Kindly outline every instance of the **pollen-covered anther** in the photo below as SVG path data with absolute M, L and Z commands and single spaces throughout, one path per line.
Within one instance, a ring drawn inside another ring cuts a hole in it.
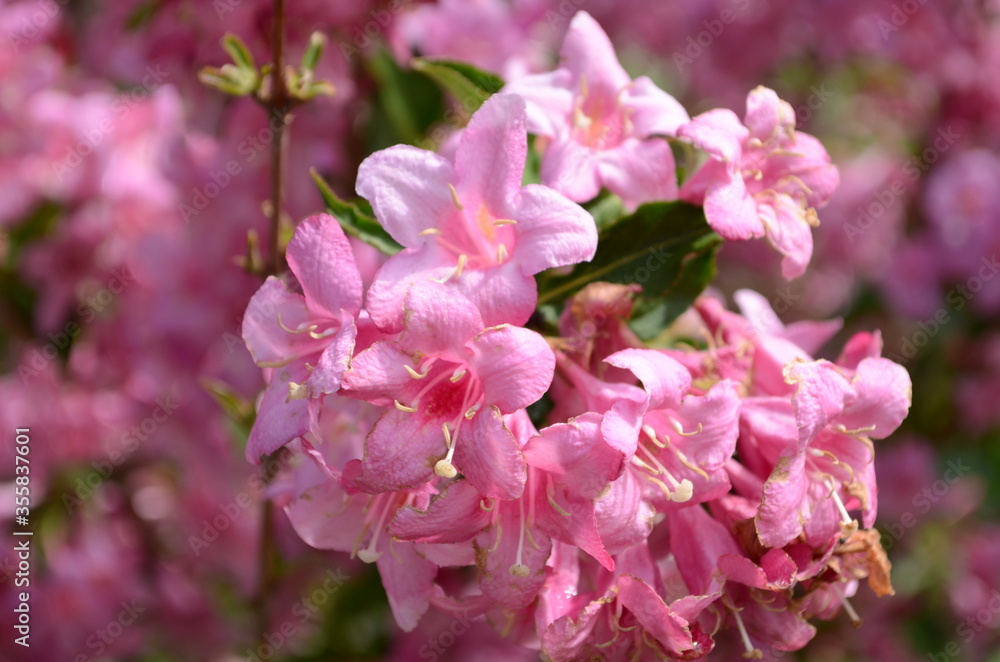
M 289 382 L 289 392 L 286 401 L 297 400 L 304 399 L 308 397 L 309 390 L 307 385 L 293 382 Z
M 695 431 L 691 432 L 685 432 L 680 422 L 675 419 L 671 418 L 671 424 L 679 435 L 686 437 L 690 436 L 694 436 L 701 433 L 703 430 L 703 425 L 699 422 Z
M 530 573 L 530 569 L 527 565 L 521 564 L 515 564 L 511 565 L 509 571 L 512 576 L 520 578 L 524 578 L 528 577 Z
M 513 225 L 517 223 L 517 221 L 513 219 L 495 219 L 493 222 L 494 226 L 498 227 L 510 225 Z
M 420 237 L 421 236 L 425 236 L 438 235 L 442 234 L 441 230 L 437 228 L 428 228 L 418 233 Z
M 458 473 L 453 464 L 446 459 L 442 459 L 435 464 L 434 473 L 438 476 L 444 478 L 454 478 Z
M 368 564 L 375 563 L 380 557 L 382 553 L 380 552 L 370 550 L 366 548 L 358 551 L 356 556 L 362 561 Z
M 497 252 L 497 261 L 502 263 L 509 255 L 505 245 L 501 243 L 498 245 Z
M 394 404 L 397 409 L 404 412 L 409 413 L 415 413 L 417 410 L 417 408 L 404 405 L 397 400 L 394 400 Z
M 457 369 L 449 379 L 452 383 L 456 383 L 464 377 L 468 372 L 464 369 Z
M 465 412 L 464 416 L 467 420 L 471 420 L 480 409 L 482 404 L 476 404 L 471 407 Z
M 454 275 L 457 280 L 460 277 L 467 262 L 468 258 L 466 254 L 461 254 L 459 255 Z

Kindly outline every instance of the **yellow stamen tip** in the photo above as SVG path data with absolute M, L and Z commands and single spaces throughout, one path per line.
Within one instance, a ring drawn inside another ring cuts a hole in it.
M 442 459 L 435 464 L 434 471 L 437 476 L 445 478 L 454 478 L 457 474 L 457 469 L 449 461 Z

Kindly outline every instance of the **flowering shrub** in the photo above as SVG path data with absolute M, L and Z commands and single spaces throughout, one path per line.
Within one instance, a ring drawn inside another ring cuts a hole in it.
M 409 146 L 388 147 L 369 156 L 358 169 L 357 189 L 388 236 L 402 247 L 379 267 L 362 298 L 362 277 L 339 220 L 352 227 L 345 214 L 310 216 L 298 226 L 288 248 L 289 278 L 271 276 L 252 299 L 243 328 L 245 342 L 269 379 L 246 450 L 253 462 L 287 444 L 305 458 L 285 495 L 287 516 L 306 542 L 377 564 L 397 624 L 411 631 L 429 608 L 518 625 L 511 638 L 554 659 L 703 659 L 727 631 L 740 640 L 747 658 L 761 659 L 764 650 L 797 651 L 815 634 L 810 619 L 858 618 L 849 601 L 864 579 L 878 596 L 892 594 L 888 561 L 872 528 L 877 507 L 873 441 L 895 432 L 909 410 L 912 389 L 905 369 L 882 356 L 881 336 L 863 332 L 850 339 L 836 363 L 811 356 L 838 328 L 827 324 L 755 324 L 774 314 L 754 291 L 737 293 L 744 315 L 727 311 L 711 296 L 695 297 L 708 280 L 706 271 L 669 273 L 666 296 L 653 284 L 627 288 L 602 281 L 601 247 L 653 216 L 652 240 L 694 251 L 683 231 L 738 240 L 765 235 L 784 257 L 785 276 L 801 275 L 809 261 L 816 213 L 837 187 L 837 172 L 819 141 L 796 131 L 792 108 L 764 87 L 749 94 L 745 125 L 728 109 L 710 111 L 690 120 L 680 104 L 646 78 L 633 81 L 624 73 L 606 36 L 589 14 L 579 12 L 568 28 L 558 69 L 521 78 L 485 100 L 455 139 L 453 158 Z M 674 318 L 690 303 L 685 334 L 695 345 L 644 341 L 628 329 L 636 302 L 653 309 L 667 299 Z M 706 159 L 679 188 L 670 139 L 705 150 Z M 605 187 L 636 215 L 597 221 L 583 206 Z M 634 269 L 643 268 L 650 237 L 638 234 L 640 242 L 614 254 Z M 679 198 L 704 208 L 704 221 L 682 225 Z M 437 577 L 474 566 L 475 576 L 446 591 Z M 525 172 L 529 130 L 541 155 L 540 173 Z M 575 265 L 568 282 L 535 275 Z M 456 65 L 436 64 L 456 75 L 470 76 Z M 345 433 L 343 419 L 355 419 L 356 429 Z M 357 400 L 368 404 L 359 420 Z

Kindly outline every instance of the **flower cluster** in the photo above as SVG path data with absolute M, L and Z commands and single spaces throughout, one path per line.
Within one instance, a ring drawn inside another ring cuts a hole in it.
M 816 633 L 809 619 L 856 614 L 849 601 L 863 578 L 879 596 L 892 592 L 888 562 L 872 527 L 878 503 L 872 441 L 893 433 L 909 410 L 911 385 L 905 369 L 882 357 L 879 334 L 855 334 L 835 362 L 813 357 L 839 328 L 838 322 L 781 324 L 763 297 L 746 289 L 737 293 L 740 315 L 703 295 L 676 327 L 693 344 L 647 347 L 628 326 L 638 288 L 594 281 L 566 301 L 557 325 L 547 325 L 536 312 L 536 274 L 592 260 L 598 247 L 597 223 L 581 205 L 606 188 L 629 206 L 679 197 L 703 205 L 708 223 L 726 238 L 766 235 L 785 257 L 785 274 L 801 273 L 811 252 L 810 223 L 837 183 L 837 174 L 817 140 L 795 132 L 791 108 L 763 87 L 750 94 L 745 124 L 723 109 L 689 119 L 681 106 L 647 79 L 630 80 L 594 19 L 580 12 L 570 25 L 558 70 L 522 78 L 486 101 L 460 133 L 453 159 L 404 145 L 375 152 L 360 165 L 356 188 L 401 250 L 387 259 L 367 286 L 337 218 L 317 214 L 299 224 L 287 252 L 290 277 L 270 277 L 249 303 L 242 336 L 269 379 L 246 450 L 252 462 L 289 445 L 303 461 L 279 486 L 291 524 L 307 543 L 377 564 L 396 621 L 410 631 L 429 608 L 491 620 L 519 644 L 541 649 L 549 659 L 700 659 L 730 632 L 747 657 L 761 659 L 764 650 L 798 650 Z M 667 136 L 689 141 L 708 153 L 704 164 L 679 188 Z M 541 184 L 523 184 L 529 130 L 541 137 Z M 457 569 L 475 566 L 475 579 Z

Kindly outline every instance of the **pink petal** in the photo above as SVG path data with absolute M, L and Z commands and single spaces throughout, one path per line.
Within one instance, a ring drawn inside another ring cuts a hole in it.
M 412 358 L 401 350 L 396 343 L 388 341 L 378 341 L 352 359 L 348 370 L 343 374 L 342 381 L 343 394 L 355 398 L 365 400 L 379 406 L 390 406 L 414 381 L 404 367 L 412 363 Z
M 607 571 L 613 571 L 615 567 L 614 561 L 605 549 L 597 528 L 594 502 L 589 499 L 576 499 L 571 496 L 567 488 L 552 490 L 552 500 L 558 503 L 561 510 L 542 506 L 538 521 L 539 527 L 554 539 L 573 545 L 597 560 Z M 536 489 L 548 489 L 542 487 Z
M 275 367 L 284 365 L 297 358 L 322 351 L 323 345 L 315 340 L 307 333 L 291 333 L 285 329 L 305 328 L 312 319 L 306 307 L 304 298 L 300 295 L 290 292 L 285 284 L 276 277 L 270 276 L 250 300 L 242 324 L 242 336 L 255 362 L 262 367 Z
M 843 412 L 846 405 L 855 398 L 855 392 L 851 385 L 835 365 L 825 360 L 812 362 L 798 361 L 785 366 L 786 380 L 797 387 L 793 400 L 796 422 L 799 432 L 799 444 L 802 449 L 811 440 L 829 423 Z
M 489 407 L 478 412 L 471 421 L 463 422 L 458 433 L 453 435 L 456 445 L 454 465 L 484 497 L 499 499 L 515 499 L 521 496 L 526 479 L 526 467 L 517 442 L 513 435 L 504 424 L 499 411 L 496 407 Z
M 593 150 L 575 141 L 566 139 L 551 143 L 546 147 L 542 157 L 540 176 L 542 184 L 565 196 L 570 200 L 576 202 L 585 202 L 596 197 L 602 188 L 598 173 L 598 154 Z
M 678 655 L 691 650 L 694 646 L 687 622 L 668 607 L 660 596 L 646 583 L 627 575 L 618 578 L 619 601 L 634 615 L 645 631 L 654 637 L 668 652 Z
M 571 82 L 571 75 L 567 70 L 559 69 L 549 72 L 526 76 L 507 84 L 504 89 L 504 94 L 513 94 L 521 97 L 526 101 L 527 121 L 527 130 L 534 134 L 554 138 L 568 130 L 568 120 L 573 108 L 573 92 L 569 89 Z
M 247 461 L 256 464 L 263 458 L 309 430 L 309 412 L 307 399 L 289 400 L 289 381 L 304 383 L 308 376 L 303 365 L 291 365 L 284 369 L 275 369 L 261 401 L 255 421 L 251 430 L 245 452 Z
M 635 478 L 634 471 L 628 470 L 610 484 L 610 490 L 595 501 L 595 517 L 600 537 L 608 553 L 614 555 L 618 554 L 646 540 L 652 530 L 654 517 L 657 513 L 652 506 L 643 496 L 642 486 Z
M 781 100 L 773 90 L 762 86 L 758 86 L 748 94 L 746 114 L 744 120 L 752 135 L 765 143 L 773 142 L 778 131 L 790 136 L 794 129 L 796 121 L 795 113 L 790 104 Z
M 409 632 L 415 629 L 421 616 L 425 613 L 429 605 L 428 599 L 432 592 L 438 567 L 418 555 L 414 544 L 389 540 L 387 544 L 392 547 L 378 558 L 376 564 L 396 622 L 403 631 Z
M 447 353 L 453 355 L 460 353 L 461 348 L 484 329 L 483 322 L 475 305 L 454 288 L 431 281 L 421 281 L 413 284 L 408 290 L 404 300 L 404 331 L 399 338 L 399 346 L 405 352 L 412 355 L 419 353 L 430 355 Z
M 881 358 L 866 358 L 860 362 L 852 382 L 857 394 L 857 399 L 848 405 L 838 423 L 850 430 L 865 429 L 875 425 L 875 429 L 864 433 L 875 439 L 885 438 L 897 429 L 908 413 L 912 400 L 912 384 L 906 369 L 890 360 Z
M 657 350 L 639 349 L 624 349 L 604 359 L 613 366 L 629 370 L 641 381 L 649 397 L 648 409 L 676 409 L 691 385 L 691 376 L 689 371 L 676 360 Z
M 665 140 L 654 138 L 643 140 L 629 138 L 616 147 L 601 153 L 598 160 L 598 169 L 600 180 L 607 189 L 621 198 L 627 209 L 634 209 L 644 203 L 654 201 L 672 201 L 678 198 L 677 175 L 672 150 Z
M 456 181 L 455 169 L 448 160 L 432 152 L 405 145 L 397 145 L 371 154 L 359 166 L 356 189 L 357 193 L 369 201 L 378 220 L 393 238 L 403 246 L 416 248 L 429 240 L 420 234 L 425 229 L 439 227 L 446 217 L 457 213 L 449 186 Z
M 373 493 L 411 489 L 421 486 L 433 477 L 435 464 L 445 456 L 447 450 L 440 420 L 423 416 L 419 413 L 406 413 L 393 408 L 387 410 L 376 423 L 366 440 L 362 474 L 355 480 L 359 487 Z
M 518 96 L 500 93 L 492 96 L 475 112 L 460 138 L 455 158 L 455 171 L 460 175 L 456 187 L 463 204 L 479 207 L 477 203 L 485 203 L 488 210 L 496 215 L 502 210 L 520 187 L 527 153 L 526 113 L 524 100 Z
M 422 543 L 458 543 L 470 540 L 490 523 L 490 513 L 482 508 L 483 497 L 475 487 L 467 480 L 459 480 L 448 485 L 442 493 L 433 499 L 425 512 L 411 507 L 404 507 L 398 510 L 388 530 L 395 538 Z
M 784 547 L 801 533 L 803 528 L 801 514 L 809 485 L 804 469 L 804 453 L 781 457 L 764 486 L 762 500 L 756 520 L 756 527 L 761 544 L 770 547 Z
M 441 280 L 453 274 L 455 269 L 455 258 L 445 253 L 435 242 L 416 249 L 404 249 L 386 261 L 376 274 L 367 294 L 366 309 L 375 325 L 384 333 L 397 333 L 403 330 L 404 311 L 403 304 L 407 290 L 416 282 L 424 282 L 432 279 Z
M 328 339 L 330 343 L 321 355 L 307 382 L 310 387 L 310 397 L 316 397 L 320 394 L 331 394 L 340 389 L 342 377 L 348 366 L 349 361 L 353 353 L 357 331 L 353 319 L 345 315 L 345 324 L 333 337 Z
M 570 265 L 591 260 L 596 252 L 597 232 L 593 217 L 582 208 L 554 190 L 538 185 L 524 186 L 513 203 L 512 215 L 517 221 L 517 243 L 514 256 L 524 274 L 533 275 L 549 268 Z
M 516 259 L 511 259 L 500 266 L 486 270 L 466 270 L 458 282 L 452 285 L 471 300 L 479 310 L 485 326 L 492 327 L 504 324 L 524 325 L 534 312 L 537 301 L 537 284 L 532 276 L 524 274 Z
M 749 131 L 739 120 L 735 113 L 727 109 L 715 109 L 697 116 L 687 123 L 678 128 L 676 136 L 689 139 L 694 145 L 720 160 L 730 162 L 739 158 L 742 152 L 741 144 L 749 135 Z
M 725 178 L 721 178 L 710 185 L 706 191 L 704 205 L 705 216 L 710 226 L 726 239 L 737 240 L 744 240 L 754 237 L 759 237 L 765 235 L 765 227 L 759 215 L 757 202 L 748 193 L 743 178 L 737 173 L 729 173 Z
M 524 459 L 530 466 L 545 471 L 557 482 L 568 487 L 573 495 L 582 499 L 596 499 L 612 480 L 618 477 L 623 469 L 624 455 L 606 443 L 600 429 L 601 416 L 589 412 L 564 424 L 556 424 L 543 429 L 539 435 L 529 440 L 524 449 Z
M 629 109 L 628 117 L 632 124 L 635 135 L 643 138 L 653 135 L 674 136 L 681 125 L 690 121 L 688 113 L 676 99 L 658 87 L 647 76 L 641 76 L 627 86 L 621 97 L 622 106 Z
M 364 527 L 364 515 L 362 510 L 369 497 L 362 494 L 348 495 L 336 480 L 328 480 L 307 490 L 284 508 L 290 522 L 298 535 L 312 547 L 343 552 L 352 552 Z
M 521 503 L 515 502 L 498 502 L 495 507 L 500 508 L 499 525 L 477 536 L 477 561 L 480 571 L 479 584 L 484 594 L 492 599 L 496 606 L 509 609 L 521 609 L 533 601 L 546 580 L 546 563 L 552 548 L 551 539 L 521 517 Z M 520 563 L 528 568 L 527 575 L 523 577 L 511 572 L 511 568 L 517 564 L 519 547 L 521 551 Z M 537 547 L 529 542 L 529 532 Z M 523 527 L 530 527 L 522 533 Z
M 783 257 L 782 264 L 782 275 L 788 280 L 802 275 L 808 266 L 813 250 L 812 228 L 806 220 L 806 209 L 786 194 L 777 194 L 770 197 L 770 204 L 758 204 L 758 212 L 763 223 L 768 240 Z
M 287 249 L 287 258 L 289 266 L 301 285 L 310 310 L 329 318 L 339 317 L 341 309 L 348 311 L 353 317 L 359 315 L 362 299 L 362 283 L 361 276 L 350 245 L 339 223 L 330 215 L 320 214 L 306 218 L 297 226 Z
M 580 80 L 585 77 L 588 94 L 601 98 L 613 100 L 621 89 L 630 83 L 631 79 L 620 64 L 611 41 L 596 20 L 584 11 L 578 11 L 573 18 L 560 50 L 561 67 L 569 70 L 573 75 L 574 85 L 581 85 Z
M 518 327 L 506 325 L 486 329 L 469 344 L 473 353 L 469 363 L 482 386 L 486 403 L 498 407 L 503 414 L 510 414 L 535 402 L 542 397 L 552 382 L 555 365 L 555 356 L 545 339 L 536 332 Z

